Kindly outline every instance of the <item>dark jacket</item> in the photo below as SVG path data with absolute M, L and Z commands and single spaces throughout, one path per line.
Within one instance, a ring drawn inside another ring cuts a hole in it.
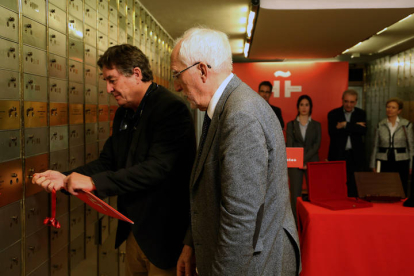
M 287 147 L 304 147 L 304 165 L 309 162 L 319 161 L 318 151 L 319 151 L 321 140 L 321 125 L 319 122 L 312 120 L 308 123 L 308 126 L 306 130 L 305 140 L 303 140 L 299 124 L 301 124 L 296 120 L 290 121 L 287 125 L 286 137 L 287 143 Z
M 277 117 L 278 118 L 282 129 L 284 129 L 284 123 L 281 110 L 280 108 L 272 105 L 270 105 Z
M 344 160 L 346 159 L 345 150 L 348 137 L 351 139 L 352 151 L 355 160 L 358 161 L 357 167 L 361 169 L 364 167 L 364 143 L 363 138 L 368 128 L 357 124 L 357 122 L 366 122 L 366 115 L 365 111 L 359 108 L 355 107 L 349 123 L 347 123 L 345 128 L 337 129 L 336 126 L 338 122 L 346 121 L 344 113 L 343 107 L 340 108 L 334 109 L 328 113 L 328 129 L 330 138 L 330 142 L 328 158 L 329 161 Z
M 76 169 L 75 171 L 92 177 L 97 189 L 97 196 L 104 197 L 118 195 L 118 210 L 133 221 L 134 225 L 119 220 L 115 246 L 117 247 L 125 240 L 132 229 L 135 239 L 150 262 L 160 268 L 165 269 L 175 266 L 182 249 L 182 243 L 189 220 L 189 179 L 195 155 L 195 133 L 192 118 L 188 108 L 180 98 L 163 87 L 159 86 L 148 95 L 142 115 L 134 133 L 129 150 L 127 146 L 127 131 L 120 128 L 127 109 L 120 107 L 116 112 L 113 124 L 113 134 L 106 142 L 98 160 Z

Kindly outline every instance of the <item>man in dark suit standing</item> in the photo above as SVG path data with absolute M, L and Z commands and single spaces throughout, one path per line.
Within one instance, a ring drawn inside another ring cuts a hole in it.
M 275 113 L 281 125 L 282 129 L 284 129 L 284 123 L 281 110 L 280 108 L 272 105 L 270 105 L 269 101 L 272 91 L 272 86 L 270 82 L 268 81 L 264 81 L 259 84 L 259 95 L 268 102 L 271 107 Z
M 328 128 L 330 139 L 330 144 L 328 157 L 328 161 L 346 160 L 348 195 L 350 197 L 356 197 L 357 195 L 354 172 L 359 171 L 363 171 L 365 166 L 364 157 L 364 143 L 363 138 L 366 132 L 366 115 L 365 111 L 359 108 L 355 107 L 358 99 L 358 93 L 354 90 L 345 90 L 342 96 L 343 105 L 336 109 L 334 109 L 328 113 Z
M 171 276 L 176 275 L 176 263 L 183 247 L 182 243 L 189 220 L 188 182 L 195 155 L 195 134 L 192 120 L 188 107 L 181 98 L 154 82 L 148 59 L 137 47 L 126 44 L 110 47 L 98 61 L 98 65 L 102 70 L 103 76 L 107 83 L 107 92 L 114 96 L 119 105 L 114 118 L 112 135 L 106 142 L 98 159 L 65 174 L 55 171 L 48 171 L 33 176 L 33 183 L 40 184 L 46 191 L 65 189 L 76 196 L 78 190 L 90 191 L 94 190 L 99 197 L 118 195 L 118 210 L 136 223 L 133 225 L 119 220 L 116 238 L 116 248 L 126 240 L 126 275 L 154 275 Z

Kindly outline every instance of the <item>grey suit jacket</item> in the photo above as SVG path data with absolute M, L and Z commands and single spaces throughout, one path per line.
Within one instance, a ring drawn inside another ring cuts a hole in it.
M 286 152 L 282 130 L 270 106 L 256 93 L 235 75 L 225 89 L 216 107 L 198 165 L 193 170 L 190 185 L 191 219 L 191 229 L 188 233 L 188 243 L 191 237 L 195 250 L 199 276 L 210 275 L 228 276 L 281 275 L 287 265 L 299 270 L 300 260 L 298 236 L 290 205 L 287 177 Z
M 310 121 L 306 130 L 305 140 L 303 140 L 299 124 L 300 123 L 296 120 L 291 121 L 287 124 L 286 137 L 287 143 L 287 147 L 304 147 L 304 166 L 308 162 L 319 161 L 318 151 L 319 151 L 321 140 L 321 125 L 319 122 L 312 120 Z

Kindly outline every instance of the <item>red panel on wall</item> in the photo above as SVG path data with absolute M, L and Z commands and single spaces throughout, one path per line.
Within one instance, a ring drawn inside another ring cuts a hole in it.
M 256 92 L 258 91 L 258 85 L 263 81 L 270 81 L 273 85 L 273 92 L 270 99 L 270 103 L 282 109 L 282 113 L 285 125 L 290 121 L 296 118 L 297 111 L 296 102 L 300 95 L 307 94 L 312 98 L 313 104 L 312 118 L 321 123 L 322 129 L 322 139 L 319 154 L 321 160 L 325 160 L 328 154 L 329 142 L 327 115 L 329 111 L 342 105 L 342 93 L 348 88 L 348 62 L 295 62 L 279 63 L 275 62 L 267 63 L 257 62 L 259 63 L 235 63 L 233 72 Z

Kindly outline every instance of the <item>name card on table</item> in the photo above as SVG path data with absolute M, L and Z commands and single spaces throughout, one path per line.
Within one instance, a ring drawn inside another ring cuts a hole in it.
M 287 167 L 290 168 L 303 168 L 303 164 L 304 154 L 303 148 L 295 147 L 288 147 L 286 148 L 287 158 Z

